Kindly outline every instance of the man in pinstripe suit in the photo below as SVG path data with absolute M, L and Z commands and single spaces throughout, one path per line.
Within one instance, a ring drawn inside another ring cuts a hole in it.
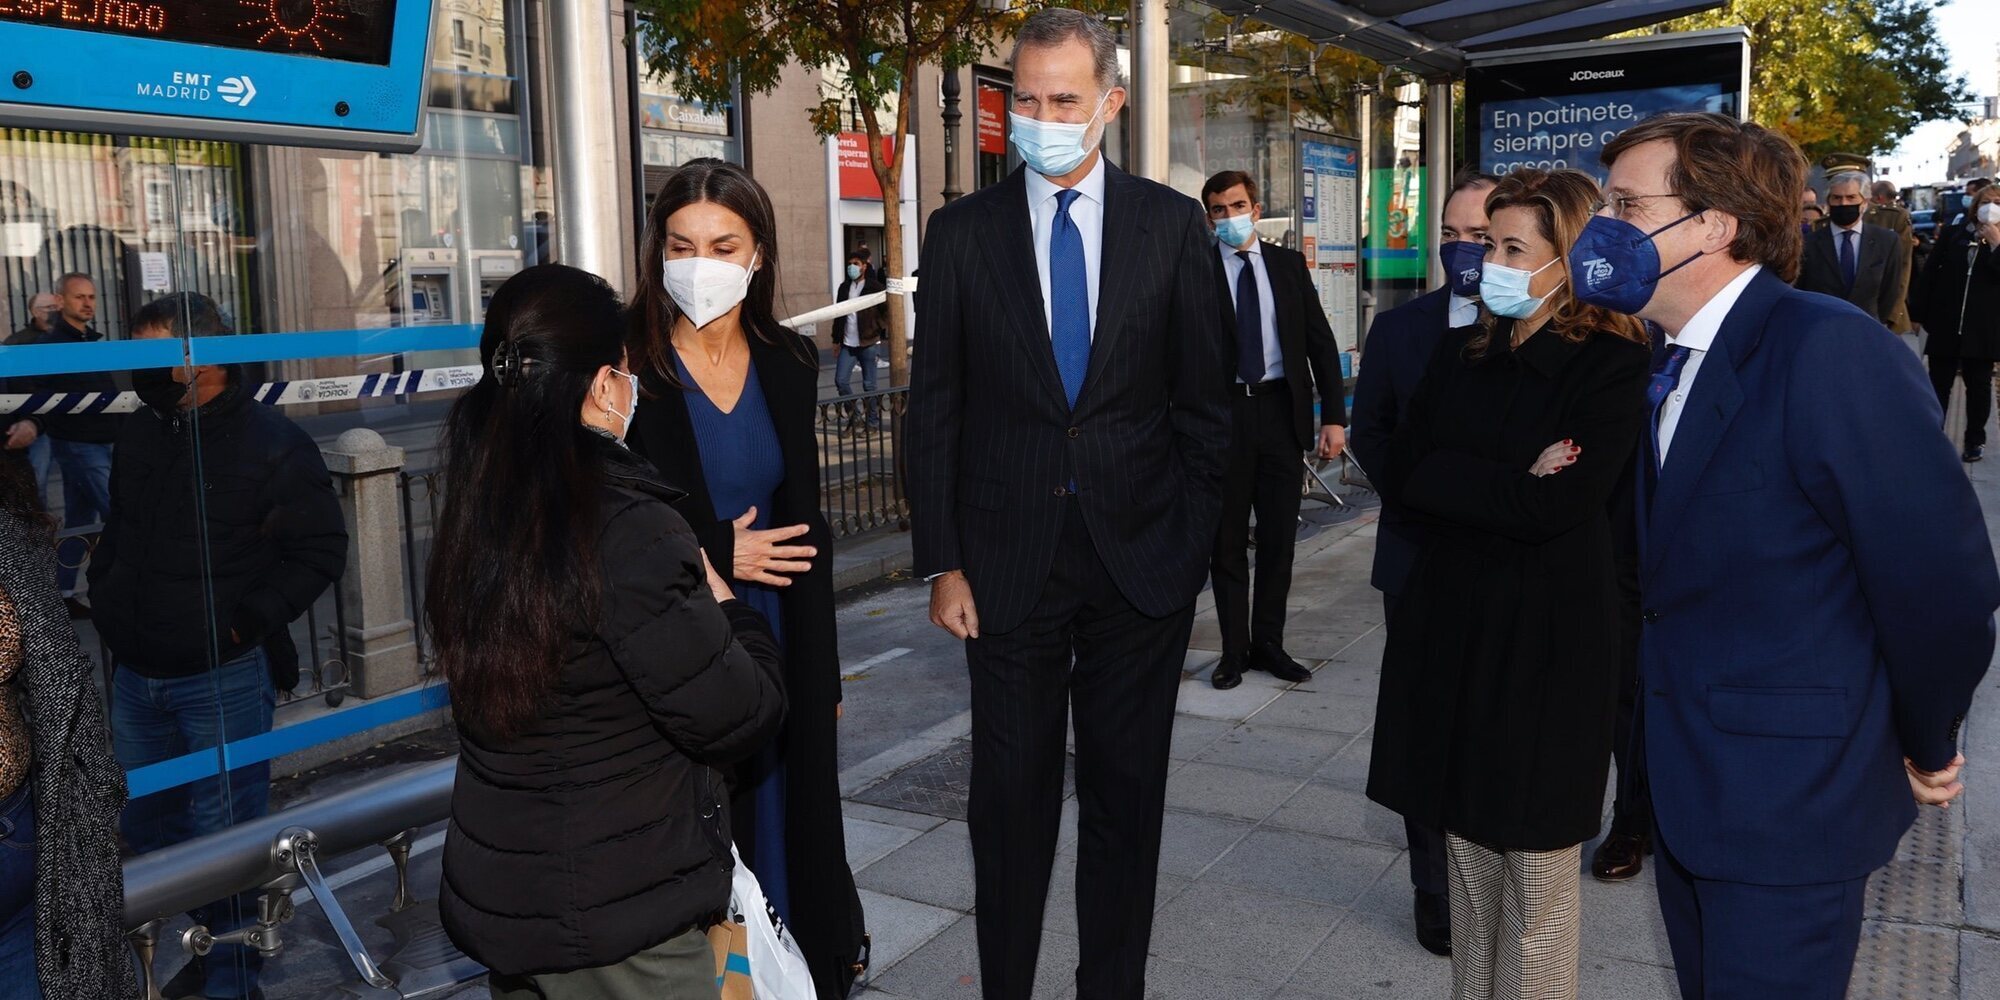
M 934 214 L 920 260 L 924 278 L 906 450 L 918 571 L 933 579 L 932 620 L 966 642 L 971 688 L 974 757 L 970 809 L 983 995 L 1024 1000 L 1031 993 L 1062 807 L 1066 723 L 1073 714 L 1080 835 L 1077 893 L 1080 997 L 1135 999 L 1143 995 L 1174 709 L 1197 596 L 1218 524 L 1229 425 L 1225 385 L 1231 369 L 1216 255 L 1202 209 L 1193 200 L 1106 164 L 1096 146 L 1124 102 L 1113 33 L 1097 18 L 1055 8 L 1031 17 L 1017 37 L 1012 135 L 1029 167 Z

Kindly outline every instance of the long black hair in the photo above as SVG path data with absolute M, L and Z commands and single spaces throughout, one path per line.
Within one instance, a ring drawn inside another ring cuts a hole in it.
M 755 243 L 759 266 L 753 275 L 742 306 L 741 321 L 748 335 L 794 354 L 803 363 L 818 369 L 817 353 L 799 336 L 778 323 L 774 310 L 779 263 L 774 209 L 766 190 L 740 166 L 715 158 L 697 158 L 681 166 L 668 176 L 655 196 L 642 246 L 639 281 L 630 312 L 630 353 L 634 363 L 646 370 L 640 373 L 655 385 L 679 386 L 670 335 L 682 313 L 664 287 L 664 259 L 668 241 L 666 222 L 673 214 L 689 204 L 712 203 L 732 211 L 744 220 Z
M 564 645 L 572 631 L 595 620 L 598 604 L 595 510 L 603 473 L 603 447 L 578 420 L 599 369 L 621 364 L 623 325 L 619 297 L 600 277 L 561 264 L 530 267 L 509 279 L 492 298 L 480 344 L 484 378 L 452 407 L 444 431 L 446 496 L 435 531 L 424 610 L 459 720 L 503 738 L 520 731 L 554 685 Z

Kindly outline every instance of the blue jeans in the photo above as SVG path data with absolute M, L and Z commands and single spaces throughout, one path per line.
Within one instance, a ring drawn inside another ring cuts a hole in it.
M 63 472 L 64 528 L 74 528 L 102 521 L 108 514 L 110 503 L 109 482 L 112 460 L 112 445 L 50 439 L 52 456 Z M 75 596 L 78 571 L 88 549 L 79 539 L 66 539 L 59 547 L 59 587 L 65 596 Z
M 31 788 L 26 784 L 0 802 L 0 1000 L 41 1000 L 36 962 L 35 899 L 35 818 Z
M 144 677 L 121 663 L 115 670 L 111 709 L 114 750 L 120 764 L 126 771 L 267 732 L 271 730 L 276 699 L 265 652 L 259 649 L 206 673 L 180 678 L 156 679 Z M 269 763 L 263 762 L 232 769 L 221 775 L 134 799 L 125 809 L 121 826 L 127 842 L 136 853 L 143 854 L 265 815 L 269 797 Z M 256 987 L 263 956 L 254 949 L 238 945 L 219 945 L 205 958 L 207 998 L 244 998 Z M 252 923 L 256 918 L 258 892 L 248 892 L 198 908 L 190 916 L 218 934 Z
M 851 395 L 850 364 L 858 364 L 861 371 L 863 391 L 871 393 L 877 391 L 877 360 L 882 350 L 881 345 L 856 348 L 843 344 L 837 349 L 834 376 L 837 394 L 842 397 Z M 879 399 L 870 399 L 868 405 L 868 419 L 871 424 L 879 424 Z

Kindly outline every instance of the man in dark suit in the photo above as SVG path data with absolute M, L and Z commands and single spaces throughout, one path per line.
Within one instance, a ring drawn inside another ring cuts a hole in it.
M 859 366 L 864 393 L 874 393 L 877 389 L 878 370 L 877 361 L 881 355 L 887 305 L 883 304 L 867 308 L 834 321 L 835 368 L 834 377 L 836 392 L 843 398 L 851 394 L 850 372 L 853 367 Z M 866 248 L 858 248 L 849 255 L 835 302 L 844 302 L 884 291 L 886 286 L 869 268 Z M 871 398 L 867 406 L 867 423 L 870 428 L 880 429 L 879 399 Z M 859 422 L 855 406 L 849 403 L 844 405 L 846 424 L 851 428 Z
M 1027 167 L 937 211 L 921 252 L 923 280 L 906 447 L 917 572 L 933 579 L 932 620 L 966 642 L 974 726 L 970 821 L 983 995 L 1023 1000 L 1031 994 L 1063 798 L 1066 724 L 1073 718 L 1080 835 L 1076 895 L 1082 959 L 1075 978 L 1083 997 L 1139 997 L 1143 989 L 1154 903 L 1171 728 L 1194 611 L 1217 527 L 1229 431 L 1225 384 L 1230 368 L 1211 234 L 1197 202 L 1107 164 L 1097 146 L 1124 103 L 1114 33 L 1097 17 L 1055 7 L 1029 17 L 1016 37 L 1011 135 Z
M 1233 440 L 1224 486 L 1222 516 L 1210 570 L 1224 652 L 1210 679 L 1217 690 L 1237 687 L 1247 668 L 1261 669 L 1286 682 L 1309 682 L 1312 673 L 1285 653 L 1283 638 L 1301 498 L 1301 453 L 1312 449 L 1321 459 L 1337 458 L 1345 444 L 1345 401 L 1338 347 L 1302 254 L 1258 239 L 1254 226 L 1263 216 L 1254 178 L 1234 169 L 1211 176 L 1202 191 L 1225 277 L 1219 296 L 1229 301 L 1235 324 L 1235 376 L 1231 381 Z M 1255 508 L 1257 557 L 1254 610 L 1248 556 L 1249 516 Z M 1315 387 L 1320 404 L 1319 421 L 1312 420 Z
M 1631 311 L 1664 329 L 1635 479 L 1642 622 L 1640 739 L 1655 812 L 1658 896 L 1685 998 L 1843 997 L 1858 943 L 1868 875 L 1891 860 L 1920 803 L 1944 804 L 1960 793 L 1957 730 L 1992 655 L 2000 583 L 1978 502 L 1951 445 L 1938 431 L 1942 412 L 1915 356 L 1857 308 L 1787 287 L 1799 245 L 1788 213 L 1772 213 L 1804 186 L 1805 159 L 1786 137 L 1720 114 L 1664 114 L 1638 124 L 1604 147 L 1607 206 L 1579 241 L 1571 265 L 1579 299 Z M 1652 233 L 1653 254 L 1631 252 L 1635 233 Z
M 1796 283 L 1801 290 L 1823 293 L 1852 303 L 1887 328 L 1900 307 L 1907 284 L 1907 248 L 1895 231 L 1863 222 L 1865 175 L 1853 171 L 1834 174 L 1828 185 L 1828 221 L 1806 240 L 1804 259 Z
M 1446 329 L 1471 325 L 1479 319 L 1478 293 L 1488 220 L 1484 201 L 1498 180 L 1491 175 L 1467 171 L 1456 178 L 1447 196 L 1440 231 L 1446 285 L 1375 317 L 1364 343 L 1352 418 L 1352 453 L 1365 469 L 1376 468 Z M 1416 933 L 1420 946 L 1443 957 L 1452 953 L 1446 853 L 1441 832 L 1415 820 L 1406 820 Z M 1378 523 L 1371 584 L 1382 592 L 1386 617 L 1392 618 L 1397 597 L 1402 593 L 1422 546 L 1420 528 L 1398 509 L 1385 503 Z

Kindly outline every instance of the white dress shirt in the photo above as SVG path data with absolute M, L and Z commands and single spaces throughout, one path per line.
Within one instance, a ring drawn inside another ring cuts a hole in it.
M 1678 334 L 1668 334 L 1668 347 L 1688 347 L 1690 355 L 1682 368 L 1676 388 L 1663 402 L 1660 411 L 1658 434 L 1660 460 L 1663 468 L 1687 397 L 1694 383 L 1701 365 L 1721 326 L 1747 286 L 1761 270 L 1761 265 L 1752 265 L 1720 291 L 1692 317 Z
M 1274 299 L 1261 239 L 1248 247 L 1249 261 L 1253 267 L 1258 289 L 1264 357 L 1266 365 L 1261 382 L 1285 378 L 1282 349 L 1277 330 Z M 1218 240 L 1217 246 L 1223 262 L 1230 296 L 1234 308 L 1241 271 L 1246 262 L 1236 254 L 1243 248 L 1229 246 Z M 1243 382 L 1239 372 L 1236 381 Z
M 1455 328 L 1469 326 L 1478 321 L 1480 304 L 1477 300 L 1449 292 L 1448 305 L 1448 327 Z
M 1090 316 L 1089 329 L 1094 340 L 1100 284 L 1106 180 L 1104 158 L 1100 155 L 1095 166 L 1074 188 L 1080 195 L 1071 202 L 1069 214 L 1079 231 L 1085 263 Z M 1053 331 L 1050 270 L 1050 239 L 1058 206 L 1058 192 L 1065 190 L 1031 168 L 1026 173 L 1026 190 L 1033 231 L 1033 245 L 1048 330 Z
M 859 313 L 853 313 L 844 318 L 844 345 L 854 349 L 860 347 Z M 865 279 L 857 279 L 850 282 L 847 289 L 846 301 L 851 301 L 861 296 L 865 283 Z

